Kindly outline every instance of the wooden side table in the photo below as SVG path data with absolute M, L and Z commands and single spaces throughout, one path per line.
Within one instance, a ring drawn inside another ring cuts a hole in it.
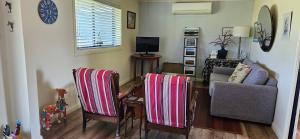
M 127 126 L 127 120 L 129 119 L 128 110 L 128 109 L 132 109 L 130 110 L 134 111 L 133 109 L 136 107 L 140 107 L 140 122 L 139 129 L 140 127 L 139 131 L 140 137 L 141 139 L 141 134 L 143 119 L 144 102 L 143 98 L 141 97 L 133 96 L 131 96 L 127 98 L 122 102 L 124 102 L 125 110 L 124 108 L 125 116 L 125 136 L 126 138 Z M 132 122 L 133 123 L 133 118 L 135 117 L 135 114 L 131 114 L 133 115 L 130 115 L 132 119 Z M 133 125 L 132 123 L 132 129 L 133 127 Z
M 144 56 L 140 54 L 135 54 L 131 56 L 131 57 L 134 62 L 134 79 L 136 79 L 137 73 L 137 62 L 140 61 L 141 61 L 141 76 L 143 75 L 144 71 L 144 62 L 149 61 L 150 63 L 150 70 L 149 68 L 150 73 L 153 73 L 153 67 L 155 60 L 156 62 L 156 71 L 158 71 L 159 67 L 159 61 L 161 57 L 162 56 L 157 55 L 149 56 Z

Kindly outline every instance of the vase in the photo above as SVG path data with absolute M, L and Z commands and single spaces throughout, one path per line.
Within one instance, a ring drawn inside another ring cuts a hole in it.
M 228 51 L 229 50 L 227 50 L 223 47 L 219 50 L 218 51 L 217 58 L 220 59 L 226 59 Z

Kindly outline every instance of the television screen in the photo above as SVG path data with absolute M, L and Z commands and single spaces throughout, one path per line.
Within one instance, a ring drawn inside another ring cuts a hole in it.
M 159 37 L 137 37 L 136 40 L 136 52 L 158 52 L 159 50 Z

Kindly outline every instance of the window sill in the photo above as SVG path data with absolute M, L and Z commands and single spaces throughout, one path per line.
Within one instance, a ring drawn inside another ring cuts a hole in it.
M 75 56 L 78 56 L 87 55 L 98 54 L 105 53 L 109 52 L 120 51 L 124 48 L 121 45 L 119 46 L 107 48 L 80 48 L 82 49 L 75 47 L 75 52 L 74 50 Z

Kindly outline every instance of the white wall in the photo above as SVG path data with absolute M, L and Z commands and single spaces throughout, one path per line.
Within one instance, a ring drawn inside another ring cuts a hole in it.
M 75 36 L 74 23 L 73 0 L 54 0 L 58 8 L 59 13 L 57 21 L 51 25 L 47 25 L 40 20 L 37 9 L 39 0 L 28 0 L 24 1 L 21 1 L 22 19 L 24 32 L 24 40 L 26 59 L 26 65 L 28 80 L 30 107 L 32 131 L 32 135 L 39 135 L 39 108 L 42 106 L 55 103 L 57 93 L 53 90 L 56 88 L 66 88 L 69 94 L 67 96 L 67 103 L 69 103 L 69 111 L 78 108 L 78 102 L 77 95 L 75 90 L 74 81 L 72 73 L 72 69 L 82 67 L 103 68 L 117 70 L 120 74 L 120 80 L 121 84 L 130 80 L 133 76 L 131 66 L 130 56 L 133 52 L 133 48 L 135 39 L 138 29 L 134 30 L 127 30 L 127 10 L 133 11 L 138 13 L 138 4 L 137 0 L 116 0 L 116 2 L 120 4 L 122 9 L 122 46 L 118 50 L 88 55 L 83 55 L 75 56 L 74 54 Z
M 7 123 L 7 118 L 6 103 L 5 98 L 6 98 L 4 89 L 3 74 L 2 58 L 2 54 L 0 52 L 0 127 Z M 4 36 L 4 27 L 1 23 L 3 23 L 3 16 L 1 10 L 2 12 L 2 6 L 0 6 L 0 47 L 0 51 L 3 51 L 5 37 Z M 1 134 L 0 136 L 1 138 Z
M 118 50 L 102 53 L 87 55 L 74 56 L 74 47 L 75 43 L 74 32 L 74 17 L 72 0 L 65 1 L 57 0 L 55 1 L 59 11 L 59 16 L 57 21 L 52 25 L 47 25 L 42 22 L 39 17 L 36 10 L 32 5 L 37 5 L 39 1 L 22 1 L 22 9 L 24 32 L 24 37 L 26 49 L 26 54 L 28 73 L 31 75 L 28 77 L 36 76 L 40 106 L 53 103 L 54 98 L 56 95 L 53 89 L 61 87 L 73 90 L 73 83 L 72 68 L 77 68 L 83 66 L 98 68 L 102 68 L 113 69 L 119 72 L 121 76 L 121 82 L 123 83 L 131 79 L 132 75 L 130 68 L 130 56 L 132 53 L 131 47 L 133 46 L 137 30 L 128 30 L 126 27 L 126 18 L 127 10 L 138 12 L 138 5 L 135 0 L 122 1 L 121 5 L 123 12 L 122 20 L 123 24 L 123 30 L 122 47 Z M 30 79 L 30 84 L 35 84 L 36 81 Z M 69 94 L 76 98 L 76 94 Z M 68 102 L 72 104 L 77 102 Z M 69 93 L 75 93 L 74 91 Z
M 4 31 L 5 36 L 4 37 L 5 45 L 1 45 L 1 52 L 3 63 L 2 62 L 3 70 L 3 75 L 6 100 L 7 108 L 7 114 L 8 122 L 11 126 L 15 125 L 16 118 L 17 119 L 21 120 L 23 125 L 22 128 L 25 138 L 30 138 L 30 120 L 28 94 L 27 80 L 25 60 L 25 56 L 22 25 L 21 12 L 21 6 L 19 0 L 10 0 L 13 4 L 12 9 L 12 13 L 8 15 L 7 8 L 4 9 L 5 1 L 1 1 L 2 11 L 0 13 L 4 15 L 1 24 L 2 27 L 4 27 Z M 7 23 L 9 21 L 14 21 L 14 32 L 9 32 L 10 29 L 8 28 Z
M 208 57 L 212 50 L 219 50 L 219 47 L 214 47 L 208 43 L 215 40 L 221 32 L 223 27 L 229 27 L 241 25 L 246 25 L 250 26 L 252 17 L 253 1 L 243 1 L 241 2 L 213 2 L 213 14 L 203 15 L 173 15 L 171 11 L 171 3 L 153 2 L 147 2 L 141 3 L 140 8 L 140 23 L 139 36 L 157 36 L 161 37 L 160 52 L 162 56 L 162 61 L 175 62 L 183 62 L 183 45 L 184 41 L 183 34 L 185 27 L 201 27 L 200 39 L 200 43 L 198 51 L 198 67 L 197 72 L 199 76 L 204 66 L 204 60 Z M 232 58 L 236 58 L 237 56 L 238 39 L 235 38 L 236 44 L 231 47 L 228 47 L 229 51 L 228 57 Z M 244 42 L 243 47 L 247 48 L 249 46 L 247 40 L 243 40 Z
M 74 34 L 74 16 L 72 0 L 54 0 L 58 7 L 59 15 L 57 22 L 52 25 L 46 25 L 39 18 L 37 9 L 39 0 L 28 0 L 24 1 L 14 0 L 10 0 L 13 5 L 13 14 L 8 14 L 3 5 L 5 1 L 1 1 L 1 10 L 0 15 L 5 15 L 0 20 L 1 25 L 0 30 L 4 28 L 4 36 L 0 36 L 1 49 L 0 70 L 0 98 L 6 100 L 7 106 L 7 113 L 3 111 L 8 117 L 8 121 L 11 126 L 15 125 L 15 120 L 20 119 L 23 123 L 23 130 L 25 138 L 40 138 L 39 110 L 41 106 L 55 103 L 55 98 L 57 95 L 54 90 L 56 88 L 66 88 L 69 93 L 67 97 L 67 101 L 70 105 L 69 110 L 78 108 L 78 102 L 71 69 L 83 66 L 95 68 L 103 68 L 116 70 L 120 73 L 121 79 L 121 84 L 129 80 L 133 77 L 131 66 L 130 56 L 133 52 L 133 48 L 135 39 L 138 29 L 134 30 L 128 30 L 126 25 L 127 21 L 127 10 L 133 11 L 138 13 L 138 4 L 137 0 L 115 0 L 115 2 L 120 4 L 122 9 L 122 46 L 118 50 L 88 55 L 74 56 L 75 41 Z M 10 33 L 6 24 L 9 19 L 15 23 L 15 29 L 13 33 Z M 6 95 L 4 99 L 3 95 L 1 77 L 1 66 L 3 66 L 4 86 Z M 5 109 L 5 105 L 1 105 L 1 113 L 0 117 L 2 122 L 2 107 Z M 5 101 L 0 100 L 0 104 L 5 103 Z M 4 45 L 1 44 L 4 39 Z
M 253 24 L 256 20 L 260 9 L 263 5 L 267 5 L 272 8 L 272 12 L 277 11 L 275 15 L 276 19 L 274 20 L 278 23 L 276 37 L 273 47 L 269 53 L 264 52 L 257 46 L 254 43 L 251 48 L 251 59 L 259 62 L 265 65 L 274 72 L 275 75 L 279 82 L 278 85 L 278 94 L 275 114 L 274 121 L 272 126 L 277 135 L 281 139 L 286 139 L 288 134 L 294 95 L 297 75 L 298 59 L 299 53 L 299 49 L 297 45 L 298 40 L 300 31 L 300 8 L 299 10 L 300 0 L 284 0 L 286 1 L 278 0 L 255 0 L 254 9 L 253 20 Z M 289 40 L 282 39 L 281 35 L 283 31 L 283 20 L 282 16 L 286 13 L 292 11 L 293 11 L 293 20 L 292 27 L 291 36 Z

